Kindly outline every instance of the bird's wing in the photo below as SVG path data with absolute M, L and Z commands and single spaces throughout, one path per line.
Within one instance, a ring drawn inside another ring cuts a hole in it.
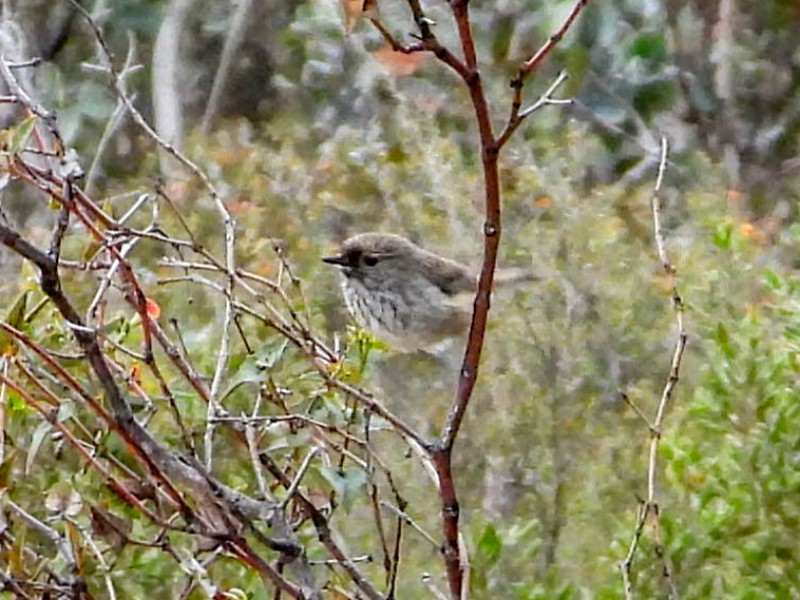
M 451 296 L 465 292 L 474 292 L 476 288 L 476 279 L 467 267 L 456 262 L 424 251 L 421 262 L 428 278 L 447 295 Z

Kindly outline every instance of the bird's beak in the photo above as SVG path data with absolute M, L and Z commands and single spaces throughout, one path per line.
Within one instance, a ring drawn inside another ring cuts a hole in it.
M 345 256 L 341 255 L 334 255 L 336 256 L 323 257 L 321 260 L 325 263 L 340 266 L 345 266 L 348 264 Z

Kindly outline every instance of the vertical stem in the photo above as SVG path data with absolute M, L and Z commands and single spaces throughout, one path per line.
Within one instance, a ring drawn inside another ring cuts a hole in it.
M 464 79 L 469 91 L 478 126 L 480 141 L 485 193 L 484 254 L 467 345 L 460 372 L 454 402 L 439 440 L 432 452 L 439 478 L 439 490 L 442 514 L 444 543 L 443 550 L 451 597 L 455 599 L 462 598 L 462 591 L 469 583 L 464 581 L 464 569 L 459 552 L 459 507 L 455 483 L 452 471 L 452 449 L 475 386 L 485 334 L 501 230 L 500 219 L 501 215 L 498 164 L 498 149 L 492 128 L 489 109 L 478 70 L 475 49 L 470 25 L 467 0 L 452 0 L 451 5 L 458 29 L 467 68 Z

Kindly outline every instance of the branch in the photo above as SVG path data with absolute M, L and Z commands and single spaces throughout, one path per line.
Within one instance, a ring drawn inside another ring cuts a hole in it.
M 395 39 L 376 16 L 371 16 L 370 21 L 394 50 L 406 54 L 418 52 L 430 52 L 459 75 L 465 81 L 473 75 L 473 71 L 440 43 L 431 29 L 431 20 L 426 17 L 418 0 L 407 0 L 420 33 L 416 37 L 418 42 L 411 45 L 406 45 Z
M 589 0 L 578 0 L 559 29 L 546 41 L 532 57 L 523 63 L 520 70 L 523 75 L 527 75 L 537 68 L 538 66 L 555 47 L 575 22 L 582 9 L 589 3 Z
M 668 155 L 668 146 L 666 138 L 661 139 L 661 158 L 659 164 L 657 179 L 651 201 L 655 244 L 660 263 L 666 275 L 671 281 L 671 304 L 675 317 L 678 336 L 673 352 L 668 376 L 660 397 L 655 416 L 650 427 L 650 437 L 647 478 L 647 497 L 639 509 L 637 521 L 627 555 L 620 565 L 623 581 L 624 592 L 626 600 L 633 600 L 631 576 L 633 561 L 645 526 L 649 518 L 652 525 L 656 552 L 662 561 L 662 572 L 668 588 L 668 597 L 672 600 L 677 599 L 677 591 L 672 574 L 672 570 L 663 543 L 660 521 L 661 510 L 656 495 L 656 473 L 659 443 L 666 409 L 679 379 L 681 364 L 687 341 L 687 335 L 684 324 L 684 306 L 675 281 L 676 269 L 668 257 L 661 221 L 661 209 L 660 196 Z
M 514 91 L 512 98 L 510 113 L 505 129 L 498 141 L 498 146 L 502 147 L 513 132 L 525 118 L 542 106 L 535 106 L 534 110 L 528 109 L 520 113 L 522 102 L 522 93 L 525 81 L 528 75 L 537 68 L 561 40 L 575 22 L 582 9 L 588 4 L 589 0 L 578 0 L 573 8 L 557 31 L 543 44 L 535 54 L 521 65 L 516 75 L 511 82 L 511 86 Z M 560 83 L 561 73 L 557 81 L 540 99 L 549 97 Z M 543 104 L 566 104 L 570 101 L 555 101 L 551 100 Z
M 215 74 L 211 92 L 203 115 L 200 128 L 201 132 L 206 133 L 210 130 L 212 121 L 218 112 L 219 102 L 226 85 L 234 59 L 235 55 L 242 43 L 246 29 L 249 24 L 248 17 L 253 5 L 253 0 L 244 0 L 238 3 L 228 29 L 218 67 Z
M 512 104 L 512 110 L 506 125 L 504 129 L 498 137 L 497 144 L 498 148 L 502 148 L 506 144 L 518 127 L 522 124 L 525 119 L 545 106 L 556 105 L 573 105 L 573 99 L 554 99 L 552 96 L 558 87 L 559 87 L 568 79 L 568 75 L 565 71 L 561 71 L 554 81 L 541 97 L 532 105 L 521 111 L 519 104 Z

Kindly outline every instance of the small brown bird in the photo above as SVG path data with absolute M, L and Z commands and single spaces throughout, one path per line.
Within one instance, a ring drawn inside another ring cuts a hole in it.
M 477 277 L 466 266 L 426 251 L 400 235 L 377 233 L 363 233 L 345 240 L 338 255 L 322 258 L 324 262 L 340 267 L 342 289 L 347 308 L 359 325 L 397 350 L 409 352 L 430 347 L 446 339 L 463 334 L 471 321 L 472 303 L 477 287 Z M 499 279 L 520 281 L 533 279 L 532 275 L 516 273 Z

